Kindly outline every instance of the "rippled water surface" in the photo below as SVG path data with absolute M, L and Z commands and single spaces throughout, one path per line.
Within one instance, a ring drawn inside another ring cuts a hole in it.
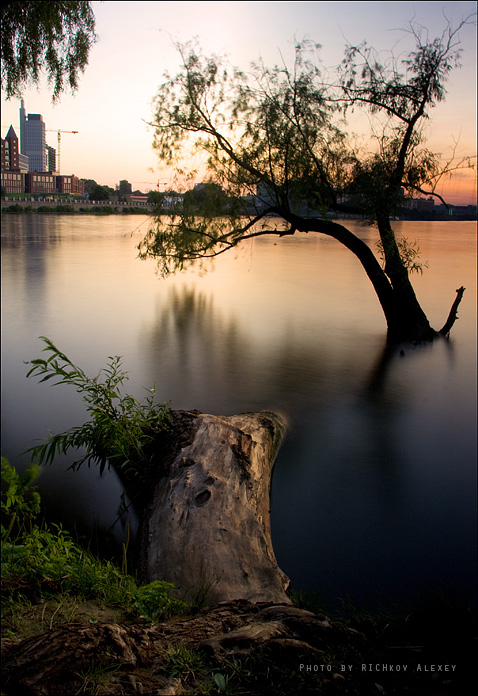
M 174 408 L 196 408 L 206 412 L 228 414 L 259 409 L 276 409 L 288 417 L 289 429 L 275 465 L 272 487 L 273 542 L 278 561 L 297 589 L 317 590 L 328 602 L 340 597 L 370 603 L 408 598 L 423 589 L 442 588 L 473 596 L 476 576 L 476 223 L 396 222 L 397 231 L 418 244 L 429 269 L 413 279 L 417 294 L 435 329 L 443 325 L 459 285 L 467 288 L 451 339 L 384 359 L 385 322 L 370 284 L 356 259 L 335 241 L 316 235 L 258 241 L 217 260 L 204 271 L 192 270 L 164 280 L 155 275 L 155 263 L 138 261 L 135 248 L 140 238 L 142 217 L 4 216 L 2 223 L 2 433 L 3 455 L 22 467 L 27 459 L 19 453 L 37 439 L 82 422 L 85 411 L 79 395 L 62 387 L 52 388 L 27 378 L 25 362 L 41 354 L 40 335 L 47 336 L 90 374 L 96 374 L 110 355 L 120 355 L 129 374 L 128 391 L 142 398 L 142 387 L 155 383 L 161 400 L 170 401 Z M 100 536 L 115 522 L 121 488 L 113 474 L 100 478 L 94 469 L 72 474 L 64 461 L 42 472 L 41 493 L 53 515 L 75 521 L 80 528 L 96 518 Z M 376 240 L 375 230 L 348 223 L 373 245 Z M 114 525 L 116 537 L 121 541 L 125 519 Z

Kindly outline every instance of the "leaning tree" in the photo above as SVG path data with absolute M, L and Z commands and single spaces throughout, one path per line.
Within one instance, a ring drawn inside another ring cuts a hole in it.
M 247 240 L 263 235 L 291 235 L 297 232 L 317 232 L 333 237 L 355 254 L 372 283 L 385 315 L 389 339 L 396 341 L 428 341 L 438 335 L 450 333 L 464 289 L 460 287 L 445 324 L 440 331 L 432 329 L 410 283 L 410 273 L 420 268 L 414 247 L 396 237 L 391 223 L 406 195 L 427 194 L 441 198 L 435 189 L 440 179 L 455 167 L 470 166 L 469 159 L 440 166 L 439 157 L 425 147 L 424 127 L 432 107 L 445 98 L 444 84 L 451 70 L 459 65 L 460 50 L 458 30 L 471 21 L 465 19 L 456 30 L 448 26 L 441 36 L 429 41 L 414 24 L 409 27 L 416 46 L 406 57 L 381 62 L 376 52 L 365 45 L 348 47 L 332 81 L 320 68 L 317 45 L 307 41 L 296 44 L 294 67 L 285 64 L 268 69 L 262 62 L 253 64 L 249 75 L 232 67 L 219 57 L 206 57 L 194 44 L 177 45 L 183 65 L 175 77 L 166 76 L 155 100 L 154 144 L 161 162 L 183 176 L 194 175 L 192 152 L 204 155 L 209 185 L 197 196 L 185 196 L 182 208 L 169 216 L 158 216 L 139 246 L 140 257 L 157 257 L 160 272 L 165 276 L 201 259 L 217 256 Z M 380 240 L 376 253 L 338 219 L 353 212 L 378 228 Z M 347 131 L 346 116 L 357 109 L 367 109 L 375 122 L 359 147 Z M 219 186 L 225 195 L 218 197 Z

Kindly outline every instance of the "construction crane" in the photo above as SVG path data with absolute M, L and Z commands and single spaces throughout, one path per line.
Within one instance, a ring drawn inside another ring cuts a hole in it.
M 63 130 L 49 129 L 45 129 L 49 132 L 56 132 L 57 134 L 57 171 L 59 175 L 60 173 L 60 154 L 61 134 L 64 133 L 69 133 L 76 134 L 79 132 L 75 130 L 71 131 Z
M 136 181 L 132 182 L 137 184 L 140 183 L 144 183 L 156 185 L 157 188 L 159 192 L 159 188 L 161 184 L 162 185 L 166 186 L 169 182 L 162 182 L 158 180 L 157 182 L 145 181 Z

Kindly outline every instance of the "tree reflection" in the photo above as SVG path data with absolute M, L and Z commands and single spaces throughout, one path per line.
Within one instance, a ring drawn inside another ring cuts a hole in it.
M 173 400 L 173 408 L 197 408 L 225 414 L 252 409 L 272 409 L 284 412 L 290 417 L 299 414 L 328 394 L 333 387 L 330 376 L 333 372 L 332 360 L 325 342 L 317 345 L 312 336 L 297 335 L 297 331 L 285 324 L 280 339 L 259 337 L 232 312 L 226 317 L 215 307 L 214 299 L 193 287 L 173 287 L 165 304 L 160 308 L 154 325 L 143 338 L 148 361 L 156 365 L 157 382 L 161 393 Z M 355 365 L 345 367 L 346 372 L 354 373 Z M 264 324 L 269 320 L 264 315 Z

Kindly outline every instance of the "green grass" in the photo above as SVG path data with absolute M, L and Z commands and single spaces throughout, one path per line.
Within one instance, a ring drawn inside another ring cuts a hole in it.
M 62 526 L 56 524 L 46 525 L 37 522 L 40 511 L 40 497 L 32 486 L 39 469 L 33 466 L 22 476 L 2 457 L 1 538 L 2 616 L 2 635 L 6 637 L 25 637 L 25 615 L 41 630 L 47 630 L 59 620 L 68 621 L 68 617 L 76 616 L 76 607 L 87 602 L 116 608 L 131 615 L 155 622 L 186 610 L 187 605 L 173 596 L 173 586 L 167 582 L 156 581 L 141 587 L 133 577 L 123 572 L 111 561 L 98 559 L 77 544 Z

